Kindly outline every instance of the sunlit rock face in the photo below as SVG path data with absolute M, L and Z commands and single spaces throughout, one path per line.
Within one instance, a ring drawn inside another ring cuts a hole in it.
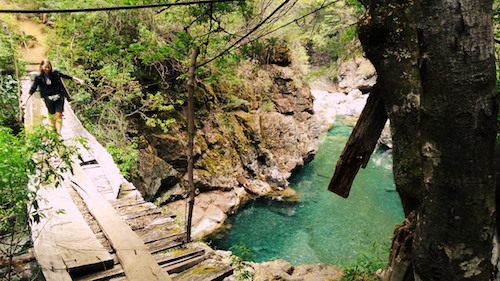
M 193 220 L 194 232 L 202 236 L 207 235 L 223 226 L 228 213 L 238 209 L 242 203 L 253 198 L 262 197 L 288 202 L 297 202 L 299 199 L 295 191 L 288 187 L 288 180 L 294 170 L 298 169 L 313 158 L 317 150 L 317 139 L 321 130 L 313 108 L 314 99 L 308 86 L 299 80 L 300 75 L 291 67 L 281 66 L 277 64 L 269 64 L 260 67 L 258 79 L 263 79 L 270 85 L 265 92 L 253 93 L 246 106 L 238 106 L 230 110 L 222 110 L 213 102 L 197 103 L 196 128 L 194 139 L 194 185 L 196 189 L 198 203 L 201 199 L 211 202 L 227 201 L 230 206 L 218 204 L 197 204 Z M 187 176 L 187 139 L 186 124 L 179 123 L 167 132 L 153 132 L 145 136 L 144 144 L 140 150 L 138 170 L 133 171 L 133 182 L 147 198 L 171 209 L 185 210 L 175 202 L 186 196 Z M 254 84 L 262 83 L 256 80 Z
M 369 92 L 376 82 L 376 71 L 374 67 L 369 60 L 363 57 L 357 57 L 346 61 L 338 61 L 338 73 L 337 77 L 338 81 L 338 87 L 341 92 L 347 93 L 353 90 L 357 89 L 364 93 Z

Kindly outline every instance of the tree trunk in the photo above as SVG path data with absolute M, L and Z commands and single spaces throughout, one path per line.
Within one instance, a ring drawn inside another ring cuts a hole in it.
M 431 0 L 411 1 L 367 0 L 365 4 L 368 10 L 367 16 L 360 21 L 360 39 L 367 55 L 377 69 L 378 78 L 377 84 L 383 93 L 384 104 L 391 123 L 394 151 L 394 179 L 407 216 L 415 214 L 406 230 L 395 233 L 389 268 L 380 278 L 384 280 L 492 280 L 496 267 L 497 250 L 493 248 L 496 230 L 495 217 L 495 176 L 494 153 L 496 131 L 497 103 L 494 90 L 495 82 L 492 24 L 492 0 Z
M 495 217 L 495 171 L 494 156 L 496 137 L 497 100 L 495 94 L 495 64 L 492 25 L 492 1 L 486 0 L 439 0 L 422 0 L 415 3 L 419 16 L 417 21 L 421 60 L 420 74 L 423 91 L 421 97 L 421 133 L 424 181 L 422 204 L 419 209 L 418 219 L 413 248 L 416 280 L 491 280 L 493 271 L 492 253 L 496 230 Z
M 406 215 L 415 210 L 419 202 L 422 176 L 418 125 L 421 88 L 418 67 L 418 47 L 415 43 L 417 38 L 412 1 L 400 1 L 397 5 L 390 0 L 372 0 L 368 7 L 369 13 L 360 23 L 359 35 L 367 56 L 376 68 L 377 74 L 377 86 L 380 90 L 390 122 L 393 142 L 394 180 L 402 201 L 404 210 Z

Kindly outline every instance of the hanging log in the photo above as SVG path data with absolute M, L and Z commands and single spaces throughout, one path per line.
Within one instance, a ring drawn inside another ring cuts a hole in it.
M 387 117 L 379 88 L 375 85 L 357 122 L 336 165 L 334 174 L 327 189 L 346 199 L 349 195 L 350 190 L 355 177 L 361 167 L 365 168 L 381 134 L 387 119 Z

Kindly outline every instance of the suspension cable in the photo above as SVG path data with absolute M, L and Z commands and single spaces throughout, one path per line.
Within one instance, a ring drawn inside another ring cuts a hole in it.
M 242 0 L 200 0 L 196 1 L 192 1 L 171 3 L 156 4 L 138 5 L 106 7 L 85 8 L 65 9 L 8 9 L 0 9 L 0 13 L 16 13 L 20 14 L 35 13 L 71 13 L 90 12 L 109 11 L 122 10 L 141 9 L 162 7 L 179 6 L 202 4 L 224 2 L 242 2 Z
M 282 4 L 277 7 L 274 11 L 258 24 L 242 37 L 227 48 L 221 52 L 216 56 L 196 66 L 197 68 L 205 65 L 213 61 L 222 56 L 228 52 L 238 44 L 248 37 L 265 23 L 275 14 L 284 6 L 291 0 L 285 0 Z

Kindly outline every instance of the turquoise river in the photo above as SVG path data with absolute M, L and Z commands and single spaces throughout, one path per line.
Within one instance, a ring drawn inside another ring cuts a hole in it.
M 336 264 L 353 262 L 361 256 L 377 249 L 385 252 L 385 258 L 389 249 L 394 226 L 402 221 L 404 217 L 400 201 L 394 186 L 392 174 L 392 159 L 389 151 L 377 151 L 371 157 L 369 165 L 358 173 L 348 198 L 344 199 L 328 191 L 327 187 L 334 170 L 338 158 L 352 129 L 352 125 L 348 125 L 344 118 L 338 118 L 332 129 L 320 137 L 318 151 L 314 159 L 295 174 L 290 180 L 290 185 L 300 194 L 301 204 L 289 205 L 266 201 L 257 201 L 249 204 L 229 220 L 231 227 L 222 239 L 211 241 L 216 248 L 225 250 L 243 247 L 249 250 L 251 260 L 261 262 L 277 259 L 283 259 L 295 264 L 323 263 Z

